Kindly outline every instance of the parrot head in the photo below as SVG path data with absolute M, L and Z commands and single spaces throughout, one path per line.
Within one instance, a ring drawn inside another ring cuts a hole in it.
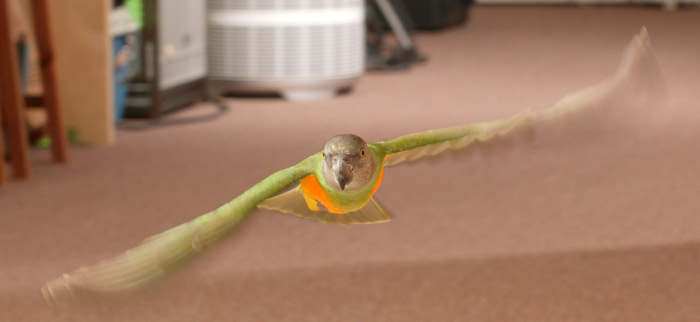
M 337 190 L 352 190 L 358 188 L 365 187 L 371 180 L 375 170 L 375 162 L 368 146 L 364 140 L 358 136 L 350 134 L 345 134 L 332 137 L 325 145 L 323 153 L 323 175 L 327 184 Z

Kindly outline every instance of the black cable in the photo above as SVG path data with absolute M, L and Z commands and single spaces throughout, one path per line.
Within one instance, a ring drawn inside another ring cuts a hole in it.
M 207 115 L 197 116 L 191 117 L 170 119 L 166 120 L 160 118 L 144 121 L 139 124 L 130 125 L 132 124 L 122 124 L 117 126 L 118 130 L 138 131 L 149 130 L 155 128 L 160 128 L 166 126 L 189 124 L 211 121 L 219 118 L 225 114 L 229 109 L 228 105 L 219 98 L 210 99 L 218 108 L 215 112 Z

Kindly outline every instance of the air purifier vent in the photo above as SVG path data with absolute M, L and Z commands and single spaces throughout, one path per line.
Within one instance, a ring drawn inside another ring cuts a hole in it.
M 268 27 L 230 27 L 210 26 L 208 47 L 209 55 L 209 77 L 214 79 L 261 80 L 269 79 L 292 80 L 338 78 L 359 76 L 364 67 L 364 49 L 356 44 L 363 41 L 363 29 L 351 25 L 326 27 L 318 26 Z
M 327 92 L 351 86 L 364 70 L 364 37 L 365 33 L 364 18 L 364 2 L 357 0 L 313 0 L 297 1 L 263 0 L 241 1 L 209 0 L 208 5 L 208 77 L 215 90 L 242 92 L 251 91 L 280 92 L 285 95 L 292 91 L 309 91 L 319 89 Z
M 263 10 L 286 9 L 324 9 L 347 8 L 355 8 L 359 6 L 363 6 L 363 0 L 304 0 L 223 0 L 207 0 L 209 10 L 250 10 L 254 9 Z

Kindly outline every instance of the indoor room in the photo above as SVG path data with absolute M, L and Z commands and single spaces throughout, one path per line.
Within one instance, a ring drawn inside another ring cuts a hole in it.
M 700 314 L 700 23 L 699 0 L 0 0 L 0 317 L 0 321 L 694 321 Z

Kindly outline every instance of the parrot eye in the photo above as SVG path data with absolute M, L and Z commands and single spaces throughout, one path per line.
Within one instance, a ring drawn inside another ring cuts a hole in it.
M 325 158 L 325 152 L 322 152 L 322 157 Z
M 361 156 L 364 157 L 365 155 L 365 151 L 363 150 L 361 150 Z

